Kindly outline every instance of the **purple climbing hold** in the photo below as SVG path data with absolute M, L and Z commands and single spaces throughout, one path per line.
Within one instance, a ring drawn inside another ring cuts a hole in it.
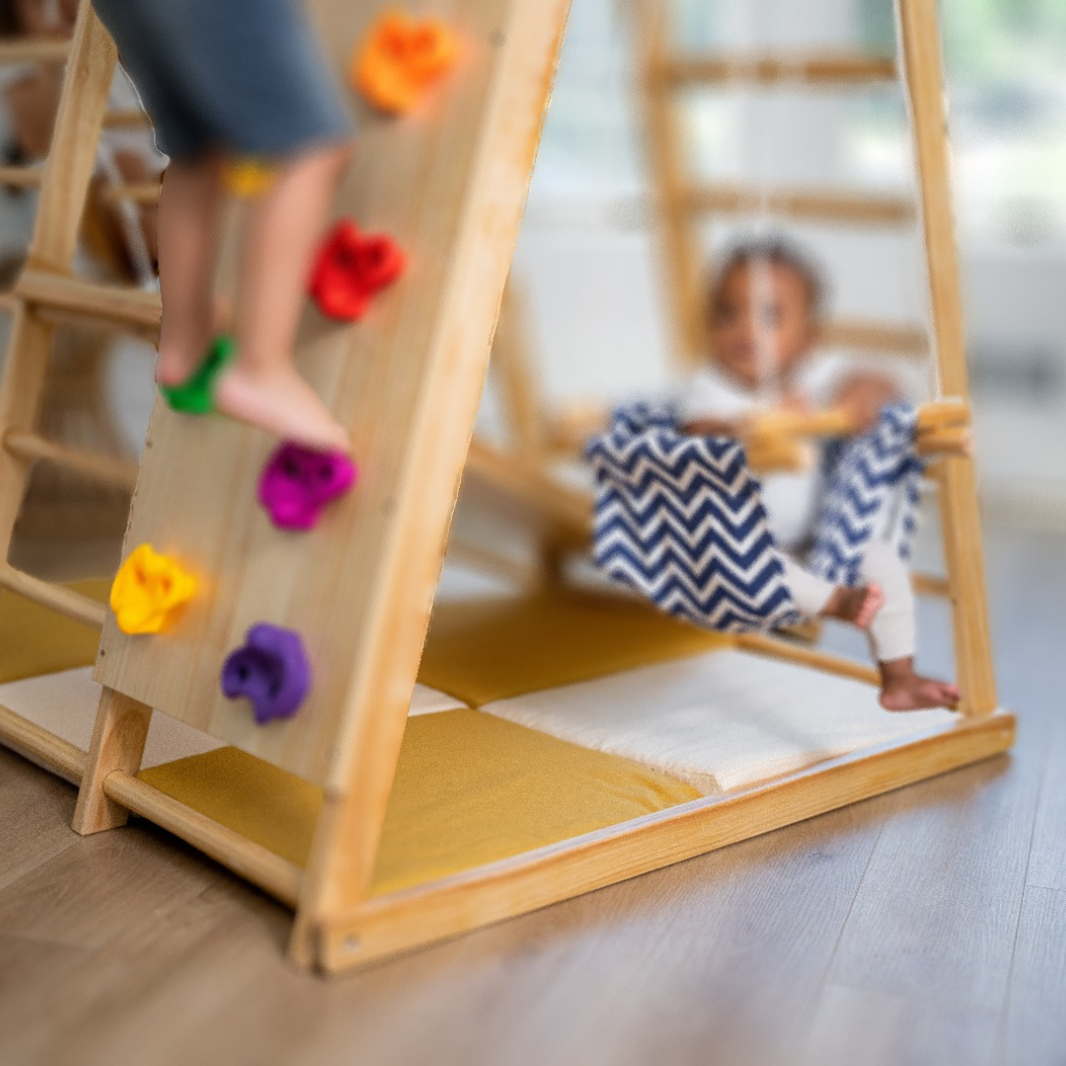
M 276 449 L 265 466 L 259 484 L 258 499 L 277 527 L 290 530 L 309 530 L 317 524 L 322 509 L 332 500 L 346 492 L 356 481 L 357 469 L 349 457 L 343 453 L 318 451 L 287 441 Z
M 252 703 L 256 722 L 261 725 L 277 718 L 289 718 L 295 715 L 308 693 L 311 683 L 311 668 L 299 634 L 264 622 L 251 627 L 246 634 L 246 643 L 228 656 L 222 670 L 221 685 L 224 695 L 230 699 L 245 697 Z

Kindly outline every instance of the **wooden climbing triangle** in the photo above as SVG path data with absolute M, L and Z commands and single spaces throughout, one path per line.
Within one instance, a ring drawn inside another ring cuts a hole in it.
M 358 326 L 338 326 L 308 312 L 299 335 L 300 368 L 350 430 L 362 474 L 358 489 L 332 508 L 312 535 L 275 530 L 253 503 L 254 485 L 273 443 L 257 431 L 218 419 L 193 420 L 156 405 L 142 459 L 125 549 L 148 542 L 194 571 L 202 589 L 177 626 L 157 638 L 125 635 L 101 606 L 3 566 L 0 583 L 103 630 L 94 677 L 104 686 L 90 752 L 81 753 L 10 714 L 0 714 L 0 738 L 81 784 L 74 825 L 83 834 L 118 827 L 132 811 L 166 828 L 295 908 L 292 957 L 303 966 L 338 971 L 564 899 L 997 753 L 1012 743 L 1014 719 L 996 710 L 988 653 L 971 459 L 956 455 L 942 461 L 953 510 L 947 517 L 963 686 L 971 697 L 957 726 L 846 756 L 736 794 L 709 796 L 406 889 L 371 897 L 371 877 L 460 478 L 492 506 L 504 506 L 539 526 L 547 546 L 577 548 L 588 538 L 588 499 L 554 483 L 539 464 L 468 446 L 568 7 L 567 0 L 435 0 L 422 6 L 449 18 L 463 42 L 459 66 L 423 108 L 401 120 L 363 110 L 358 155 L 336 199 L 337 212 L 394 235 L 410 256 L 408 271 Z M 71 275 L 74 238 L 115 59 L 113 46 L 87 4 L 82 7 L 29 265 L 17 288 L 16 324 L 0 404 L 0 542 L 5 545 L 32 460 L 58 455 L 35 435 L 35 410 L 51 315 L 87 316 L 150 332 L 158 323 L 159 303 L 148 295 L 86 284 Z M 321 790 L 308 863 L 302 867 L 137 776 L 153 707 Z M 314 688 L 297 717 L 261 727 L 219 692 L 219 665 L 251 625 L 264 620 L 301 633 L 314 667 Z M 940 112 L 929 110 L 919 132 L 928 201 L 924 206 L 937 285 L 939 344 L 947 388 L 961 398 L 965 385 Z M 349 5 L 313 0 L 310 7 L 336 70 L 345 70 L 349 50 L 385 3 Z M 941 80 L 930 4 L 904 4 L 913 10 L 906 41 L 915 91 L 934 97 Z M 819 653 L 804 648 L 792 657 L 831 670 Z M 70 459 L 91 473 L 97 463 L 83 457 Z

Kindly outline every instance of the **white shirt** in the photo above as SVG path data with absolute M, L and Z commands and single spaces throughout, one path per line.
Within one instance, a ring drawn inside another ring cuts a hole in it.
M 771 473 L 761 478 L 763 503 L 766 508 L 771 531 L 780 546 L 786 550 L 798 548 L 811 534 L 825 486 L 819 463 L 813 454 L 809 468 L 798 472 Z M 715 366 L 708 365 L 696 373 L 685 383 L 676 401 L 682 424 L 703 419 L 738 420 L 768 408 L 766 397 L 728 376 Z M 830 402 L 835 388 L 844 375 L 861 367 L 863 361 L 839 357 L 810 359 L 800 370 L 795 379 L 794 392 L 814 409 L 824 408 Z M 904 396 L 915 392 L 912 381 L 900 379 L 899 384 Z M 883 364 L 876 369 L 884 373 Z

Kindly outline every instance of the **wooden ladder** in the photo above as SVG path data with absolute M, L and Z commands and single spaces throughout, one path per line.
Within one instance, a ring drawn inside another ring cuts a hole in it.
M 59 465 L 87 478 L 133 490 L 137 467 L 121 460 L 89 454 L 46 439 L 37 428 L 56 323 L 63 321 L 118 324 L 140 334 L 154 335 L 159 323 L 159 299 L 151 293 L 85 282 L 73 276 L 74 256 L 95 162 L 97 141 L 104 125 L 128 124 L 131 116 L 107 111 L 109 90 L 116 62 L 115 47 L 94 18 L 80 17 L 73 42 L 41 41 L 12 42 L 0 45 L 0 60 L 68 63 L 52 147 L 44 166 L 5 169 L 3 179 L 22 185 L 40 184 L 40 198 L 25 268 L 8 302 L 13 317 L 0 399 L 0 585 L 85 624 L 101 627 L 105 608 L 89 598 L 16 569 L 8 562 L 12 535 L 33 466 L 38 461 Z
M 683 367 L 699 365 L 705 349 L 704 291 L 707 265 L 699 226 L 713 217 L 763 213 L 812 223 L 845 224 L 876 228 L 923 224 L 931 291 L 935 350 L 944 397 L 968 402 L 962 307 L 951 197 L 939 25 L 934 0 L 897 0 L 901 33 L 899 57 L 859 54 L 733 56 L 678 54 L 672 40 L 669 0 L 636 0 L 636 39 L 639 43 L 648 155 L 659 214 L 667 297 L 676 335 L 676 357 Z M 919 192 L 918 203 L 903 197 L 795 188 L 763 189 L 697 182 L 688 172 L 679 102 L 680 92 L 700 86 L 709 91 L 727 86 L 857 89 L 896 81 L 902 74 L 910 100 Z M 968 713 L 988 713 L 996 707 L 973 457 L 953 454 L 939 459 L 930 469 L 938 487 L 948 580 L 921 576 L 918 590 L 948 595 L 953 607 L 957 676 Z M 926 331 L 914 326 L 867 320 L 835 320 L 827 327 L 824 343 L 889 355 L 916 358 L 930 355 Z

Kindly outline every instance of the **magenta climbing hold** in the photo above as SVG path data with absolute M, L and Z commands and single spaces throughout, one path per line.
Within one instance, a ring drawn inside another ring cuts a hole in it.
M 295 715 L 306 698 L 311 686 L 311 668 L 300 637 L 296 632 L 266 623 L 260 623 L 248 629 L 245 645 L 232 652 L 225 661 L 221 677 L 222 692 L 229 699 L 247 698 L 252 705 L 256 722 L 262 725 L 274 719 L 287 719 Z
M 264 468 L 259 482 L 258 500 L 278 528 L 290 530 L 309 530 L 317 524 L 322 510 L 328 503 L 348 491 L 357 479 L 357 468 L 350 458 L 343 453 L 314 450 L 292 442 L 285 442 L 274 451 Z
M 353 221 L 344 219 L 337 223 L 324 240 L 317 255 L 310 281 L 310 294 L 323 314 L 336 320 L 350 321 L 362 318 L 371 300 L 378 291 L 395 281 L 403 271 L 406 263 L 405 252 L 387 235 L 368 235 L 361 233 Z

